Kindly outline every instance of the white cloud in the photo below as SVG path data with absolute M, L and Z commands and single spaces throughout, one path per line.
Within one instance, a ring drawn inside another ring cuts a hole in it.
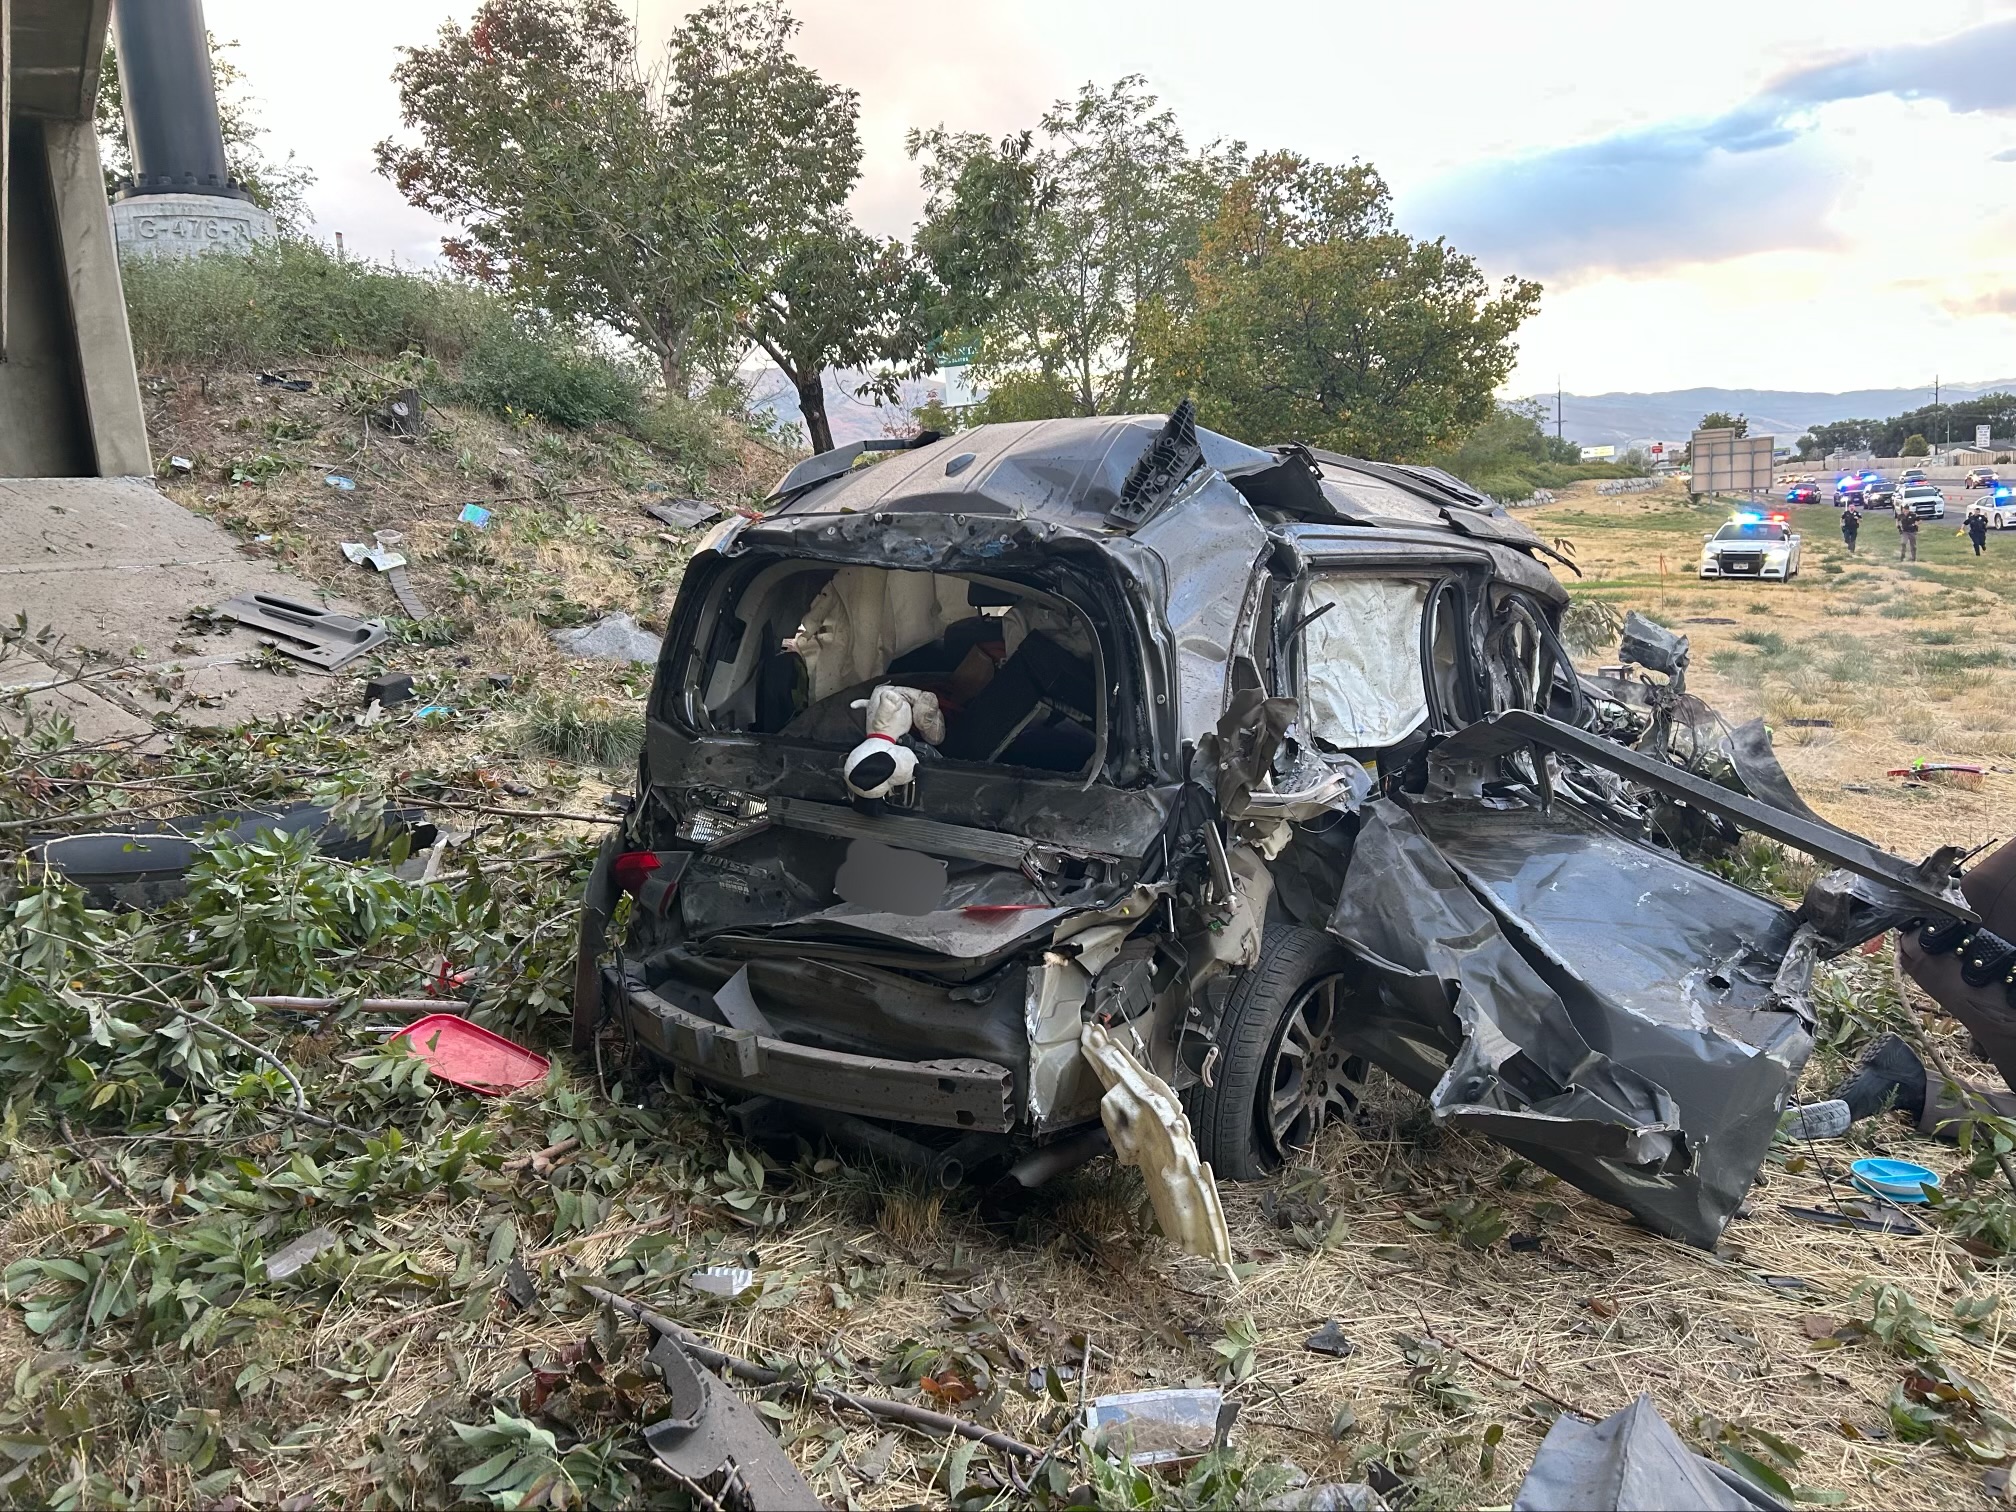
M 1327 0 L 1274 0 L 1229 10 L 1218 0 L 1035 0 L 927 11 L 851 0 L 799 0 L 805 58 L 862 94 L 866 171 L 854 204 L 865 226 L 885 234 L 907 233 L 921 200 L 902 134 L 938 122 L 997 134 L 1030 124 L 1045 105 L 1085 82 L 1144 72 L 1196 141 L 1225 136 L 1335 161 L 1362 156 L 1389 177 L 1416 230 L 1476 248 L 1498 274 L 1569 265 L 1574 246 L 1608 246 L 1572 283 L 1553 278 L 1541 315 L 1527 327 L 1516 388 L 1551 387 L 1556 368 L 1579 391 L 1705 383 L 1835 388 L 1917 381 L 1929 367 L 2001 372 L 2009 318 L 1999 312 L 2011 226 L 1998 220 L 1991 161 L 2016 161 L 2005 120 L 1953 111 L 1997 106 L 2008 70 L 1927 50 L 1956 31 L 2016 21 L 2016 0 L 1919 0 L 1902 14 L 1892 0 L 1696 0 L 1686 6 L 1559 0 L 1524 6 L 1457 0 L 1438 6 L 1339 6 Z M 444 19 L 467 19 L 477 0 L 348 0 L 339 13 L 298 0 L 206 0 L 212 31 L 235 39 L 276 148 L 293 148 L 322 178 L 311 197 L 320 235 L 340 230 L 359 252 L 430 261 L 444 228 L 405 204 L 372 167 L 371 144 L 397 130 L 396 47 L 426 42 Z M 1666 180 L 1669 191 L 1558 198 L 1523 246 L 1447 190 L 1484 162 L 1566 163 L 1596 184 L 1608 170 L 1588 146 L 1685 146 L 1692 131 L 1705 169 Z M 688 7 L 670 0 L 633 0 L 647 45 L 660 43 Z M 1426 219 L 1439 180 L 1468 218 Z M 1904 214 L 1916 205 L 1940 209 L 1937 233 L 1915 232 Z M 1979 225 L 1941 209 L 1978 197 Z M 1778 144 L 1738 153 L 1748 125 Z

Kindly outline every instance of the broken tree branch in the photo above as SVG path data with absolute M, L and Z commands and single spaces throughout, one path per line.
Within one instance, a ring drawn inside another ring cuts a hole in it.
M 599 824 L 620 825 L 623 821 L 621 817 L 606 815 L 591 815 L 560 811 L 525 811 L 489 805 L 463 803 L 424 797 L 408 793 L 400 796 L 406 800 L 426 808 L 475 813 L 497 816 L 532 819 L 559 820 Z
M 406 1013 L 465 1012 L 471 1004 L 465 999 L 401 998 L 366 998 L 355 1002 L 355 1007 L 365 1012 Z M 273 995 L 247 997 L 246 1002 L 254 1007 L 285 1011 L 322 1012 L 336 1009 L 354 1001 L 346 998 Z
M 1454 1350 L 1475 1365 L 1536 1395 L 1567 1412 L 1591 1422 L 1598 1421 L 1601 1416 L 1560 1396 L 1519 1374 L 1498 1365 L 1461 1344 L 1438 1333 L 1417 1305 L 1425 1336 L 1446 1348 Z
M 781 1386 L 796 1395 L 848 1407 L 868 1415 L 941 1434 L 952 1433 L 1026 1461 L 1040 1461 L 1043 1453 L 1030 1445 L 956 1417 L 904 1403 L 811 1384 L 703 1344 L 680 1325 L 624 1295 L 593 1284 L 581 1283 L 582 1289 L 589 1296 L 673 1339 L 701 1362 L 755 1384 Z

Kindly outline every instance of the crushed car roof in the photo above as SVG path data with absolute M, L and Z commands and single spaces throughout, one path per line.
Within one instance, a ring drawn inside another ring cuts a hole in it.
M 1090 535 L 1119 534 L 1108 519 L 1141 455 L 1169 423 L 1166 416 L 1150 415 L 1059 419 L 992 424 L 916 444 L 855 443 L 801 462 L 779 483 L 766 524 L 843 514 L 942 512 L 1041 520 Z M 1491 500 L 1441 469 L 1354 459 L 1292 443 L 1260 449 L 1197 426 L 1195 433 L 1204 464 L 1224 475 L 1265 519 L 1337 523 L 1372 529 L 1460 536 L 1492 545 L 1559 556 L 1536 532 Z M 877 450 L 888 454 L 874 465 L 857 466 L 860 457 Z

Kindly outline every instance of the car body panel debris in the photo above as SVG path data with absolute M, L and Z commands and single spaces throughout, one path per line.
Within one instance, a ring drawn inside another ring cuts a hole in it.
M 553 642 L 570 655 L 618 662 L 645 663 L 655 662 L 660 654 L 661 638 L 640 626 L 628 612 L 619 612 L 605 617 L 591 625 L 551 631 Z
M 487 1095 L 505 1095 L 542 1081 L 551 1067 L 547 1059 L 454 1014 L 429 1014 L 391 1035 L 389 1043 L 403 1043 L 410 1053 L 426 1062 L 431 1073 L 445 1081 Z
M 679 529 L 692 529 L 718 519 L 723 513 L 722 508 L 697 500 L 687 499 L 666 503 L 649 501 L 640 507 L 644 514 L 664 524 Z
M 1186 405 L 1173 414 L 979 426 L 952 438 L 840 448 L 795 466 L 758 517 L 726 520 L 695 551 L 674 606 L 648 707 L 642 790 L 589 880 L 576 974 L 575 1042 L 619 1014 L 638 1043 L 716 1088 L 879 1126 L 895 1147 L 1038 1181 L 1085 1156 L 1127 1058 L 1183 1103 L 1146 1093 L 1108 1125 L 1122 1154 L 1154 1124 L 1157 1169 L 1197 1168 L 1169 1190 L 1274 1170 L 1355 1105 L 1368 1060 L 1422 1092 L 1440 1121 L 1495 1137 L 1671 1235 L 1712 1246 L 1748 1188 L 1811 1046 L 1813 966 L 1916 916 L 1969 916 L 1947 850 L 1913 863 L 1819 819 L 1794 794 L 1760 726 L 1731 733 L 1685 686 L 1687 638 L 1632 615 L 1615 669 L 1578 675 L 1558 634 L 1568 594 L 1543 560 L 1559 552 L 1503 509 L 1440 470 L 1363 461 L 1294 445 L 1255 449 L 1199 427 Z M 1799 847 L 1830 868 L 1790 910 L 1698 866 L 1749 832 Z M 1211 1228 L 1176 1213 L 1170 1237 L 1215 1254 Z M 612 965 L 603 939 L 624 891 L 635 901 Z
M 1785 1505 L 1764 1488 L 1726 1468 L 1689 1451 L 1659 1413 L 1649 1396 L 1640 1394 L 1631 1404 L 1594 1425 L 1566 1414 L 1555 1419 L 1513 1501 L 1514 1512 L 1787 1512 Z
M 233 598 L 218 607 L 216 613 L 271 639 L 277 651 L 325 671 L 336 671 L 385 642 L 389 632 L 381 620 L 365 619 L 266 593 L 248 593 Z
M 186 873 L 213 840 L 249 843 L 263 833 L 315 833 L 321 854 L 343 860 L 359 860 L 379 852 L 403 835 L 416 851 L 434 843 L 438 830 L 418 809 L 386 810 L 375 834 L 361 837 L 335 825 L 330 807 L 306 802 L 282 809 L 228 811 L 161 820 L 109 817 L 102 829 L 31 838 L 27 849 L 30 860 L 51 866 L 84 891 L 87 902 L 94 908 L 152 909 L 186 892 Z
M 1120 1164 L 1141 1169 L 1152 1207 L 1163 1233 L 1185 1251 L 1230 1266 L 1232 1259 L 1230 1238 L 1210 1166 L 1200 1160 L 1188 1122 L 1174 1092 L 1119 1043 L 1102 1024 L 1094 1021 L 1083 1025 L 1080 1048 L 1107 1090 L 1100 1103 L 1100 1115 Z
M 738 1512 L 819 1512 L 823 1504 L 751 1405 L 698 1364 L 672 1336 L 660 1333 L 647 1358 L 659 1370 L 672 1403 L 668 1417 L 643 1429 L 645 1440 L 655 1457 L 673 1474 L 706 1490 L 714 1504 Z

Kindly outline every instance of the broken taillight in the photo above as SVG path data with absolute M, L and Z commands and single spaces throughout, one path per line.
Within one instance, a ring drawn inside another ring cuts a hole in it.
M 660 858 L 656 853 L 649 851 L 635 851 L 618 854 L 612 866 L 612 876 L 617 886 L 625 892 L 636 894 L 660 867 Z

